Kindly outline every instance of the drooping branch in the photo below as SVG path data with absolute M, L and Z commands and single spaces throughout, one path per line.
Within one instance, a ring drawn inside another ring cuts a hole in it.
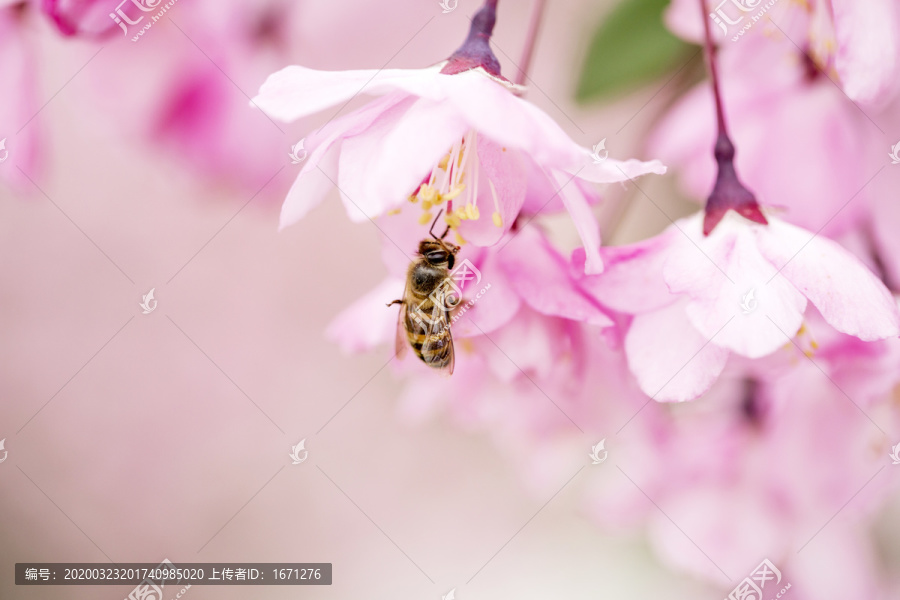
M 761 224 L 768 224 L 767 218 L 763 214 L 755 197 L 739 180 L 734 165 L 735 147 L 728 133 L 723 106 L 715 45 L 713 41 L 707 13 L 706 0 L 699 0 L 704 27 L 705 43 L 705 51 L 713 90 L 717 124 L 717 137 L 714 149 L 714 154 L 717 164 L 717 177 L 712 191 L 706 202 L 703 230 L 704 235 L 709 235 L 729 210 L 733 210 L 748 219 Z
M 536 43 L 546 4 L 546 0 L 535 0 L 523 50 L 521 58 L 518 65 L 518 72 L 515 79 L 516 85 L 524 85 L 528 77 Z

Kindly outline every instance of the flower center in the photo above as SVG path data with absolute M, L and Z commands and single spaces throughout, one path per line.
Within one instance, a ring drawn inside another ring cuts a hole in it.
M 835 79 L 837 75 L 834 66 L 835 55 L 837 51 L 837 46 L 832 18 L 830 11 L 822 2 L 811 3 L 806 0 L 802 0 L 798 2 L 802 11 L 806 11 L 810 20 L 807 35 L 808 39 L 803 52 L 803 65 L 809 80 L 814 79 L 818 72 L 827 73 Z
M 470 129 L 437 163 L 431 171 L 409 198 L 410 202 L 419 203 L 423 211 L 419 221 L 425 225 L 433 219 L 432 209 L 447 203 L 444 218 L 446 223 L 456 233 L 457 241 L 461 244 L 466 243 L 457 230 L 464 220 L 479 220 L 478 193 L 480 173 L 477 146 L 477 133 Z M 499 205 L 499 201 L 493 181 L 487 179 L 494 207 L 492 219 L 495 226 L 502 227 L 503 223 Z
M 795 336 L 797 346 L 807 358 L 814 358 L 819 345 L 805 324 L 802 324 Z M 788 347 L 792 346 L 789 342 L 787 346 Z

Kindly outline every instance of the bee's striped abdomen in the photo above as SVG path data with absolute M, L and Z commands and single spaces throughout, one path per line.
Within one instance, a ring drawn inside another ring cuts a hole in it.
M 415 353 L 422 361 L 434 368 L 444 368 L 450 363 L 452 356 L 452 339 L 448 324 L 443 312 L 438 313 L 439 317 L 431 324 L 423 321 L 415 316 L 416 307 L 410 306 L 407 310 L 405 318 L 405 327 L 407 338 Z M 426 315 L 432 315 L 435 308 L 433 302 L 427 301 L 417 308 Z

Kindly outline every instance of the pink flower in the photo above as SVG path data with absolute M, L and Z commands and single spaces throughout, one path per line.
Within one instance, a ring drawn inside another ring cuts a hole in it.
M 811 230 L 833 235 L 847 230 L 862 219 L 872 191 L 866 184 L 876 170 L 871 160 L 871 148 L 883 145 L 882 134 L 814 65 L 810 64 L 789 40 L 757 36 L 732 44 L 728 41 L 720 53 L 722 92 L 731 135 L 737 148 L 735 166 L 763 204 L 787 221 Z M 716 138 L 712 92 L 702 84 L 690 92 L 671 109 L 649 140 L 651 152 L 673 167 L 686 194 L 699 199 L 709 192 L 715 179 L 716 166 L 710 151 Z M 696 0 L 692 0 L 694 20 L 698 21 Z M 798 157 L 788 163 L 784 157 Z
M 854 100 L 871 106 L 884 106 L 890 98 L 895 97 L 900 85 L 900 37 L 897 32 L 900 27 L 900 6 L 894 0 L 878 0 L 862 3 L 851 0 L 831 0 L 830 7 L 824 3 L 814 3 L 818 10 L 832 15 L 836 48 L 834 65 L 846 94 Z
M 880 138 L 873 148 L 882 154 L 879 158 L 888 163 L 871 182 L 870 222 L 862 234 L 870 246 L 866 249 L 874 252 L 877 262 L 877 267 L 881 270 L 888 286 L 896 292 L 900 291 L 900 236 L 896 235 L 900 227 L 900 205 L 897 201 L 897 191 L 900 187 L 900 167 L 895 162 L 894 155 L 900 155 L 900 109 L 896 107 L 889 113 L 884 115 L 885 130 L 898 133 L 898 139 L 890 141 L 890 148 L 884 143 L 884 137 Z M 889 149 L 892 156 L 885 156 Z
M 752 192 L 740 182 L 735 165 L 736 151 L 728 132 L 711 25 L 702 17 L 710 68 L 716 123 L 714 156 L 717 167 L 715 181 L 702 214 L 676 222 L 657 239 L 613 251 L 619 262 L 614 273 L 588 279 L 586 284 L 611 307 L 634 316 L 623 341 L 630 366 L 644 392 L 659 401 L 686 401 L 701 395 L 719 377 L 731 353 L 753 359 L 769 355 L 800 332 L 809 301 L 834 329 L 868 341 L 900 335 L 900 312 L 886 287 L 849 253 L 830 240 L 764 214 Z M 760 177 L 786 171 L 783 164 L 770 166 Z M 635 303 L 635 295 L 645 296 Z
M 513 224 L 525 201 L 526 182 L 551 192 L 542 200 L 545 206 L 558 194 L 571 214 L 588 254 L 587 268 L 591 273 L 602 270 L 599 254 L 599 233 L 586 196 L 572 178 L 601 183 L 620 182 L 648 173 L 665 173 L 661 162 L 594 160 L 590 151 L 574 142 L 548 115 L 516 95 L 523 90 L 503 78 L 486 42 L 494 20 L 483 18 L 487 5 L 474 20 L 469 39 L 449 60 L 426 69 L 396 69 L 325 72 L 294 65 L 270 76 L 253 102 L 277 120 L 290 121 L 348 101 L 361 93 L 381 96 L 360 109 L 332 121 L 304 138 L 304 149 L 309 155 L 282 209 L 281 226 L 288 226 L 304 216 L 336 182 L 351 219 L 361 221 L 395 210 L 409 198 L 427 210 L 449 200 L 455 208 L 446 215 L 447 221 L 464 239 L 483 246 L 497 243 Z
M 873 384 L 852 375 L 841 363 L 863 345 L 852 337 L 826 334 L 814 364 L 793 345 L 766 361 L 734 360 L 726 373 L 709 392 L 708 402 L 667 408 L 651 403 L 612 442 L 619 450 L 615 460 L 630 480 L 596 479 L 589 492 L 588 509 L 598 522 L 620 530 L 623 519 L 631 525 L 646 525 L 653 547 L 666 563 L 716 582 L 722 582 L 720 568 L 737 580 L 767 556 L 785 572 L 808 567 L 841 546 L 833 541 L 852 530 L 859 530 L 897 486 L 886 474 L 871 480 L 884 464 L 892 443 L 868 417 L 873 416 L 880 426 L 894 431 L 900 424 L 900 412 L 891 402 L 892 389 L 898 384 L 900 340 L 872 344 L 856 357 L 859 362 L 875 359 L 893 376 Z M 877 578 L 871 571 L 861 586 Z M 812 319 L 812 329 L 818 329 L 819 319 Z M 832 520 L 839 510 L 841 518 Z
M 174 28 L 169 31 L 148 30 L 147 35 L 172 35 L 178 44 L 184 41 L 198 47 L 191 52 L 171 56 L 169 66 L 153 73 L 159 80 L 148 88 L 154 91 L 147 99 L 137 98 L 127 106 L 133 112 L 134 103 L 147 102 L 149 115 L 143 134 L 181 162 L 217 183 L 226 182 L 255 192 L 270 181 L 279 166 L 285 164 L 290 146 L 287 134 L 261 112 L 248 110 L 246 90 L 250 91 L 265 75 L 284 62 L 298 48 L 290 33 L 296 30 L 301 21 L 302 4 L 270 0 L 254 3 L 227 1 L 198 0 L 173 6 L 164 18 L 175 20 L 184 33 Z M 278 181 L 266 186 L 265 196 L 276 202 L 285 192 L 284 182 Z
M 853 0 L 817 0 L 801 2 L 772 2 L 760 0 L 745 0 L 741 2 L 707 2 L 705 12 L 714 24 L 713 31 L 726 52 L 737 49 L 751 39 L 755 43 L 788 36 L 790 47 L 798 47 L 809 52 L 813 60 L 825 71 L 833 74 L 844 91 L 852 100 L 870 107 L 883 107 L 900 89 L 900 6 L 892 0 L 873 0 L 869 2 L 857 2 Z M 666 23 L 675 33 L 692 41 L 702 40 L 699 0 L 672 0 L 665 16 Z
M 28 29 L 29 5 L 0 1 L 0 90 L 4 90 L 3 99 L 0 103 L 0 185 L 5 184 L 17 190 L 34 190 L 22 173 L 23 171 L 31 177 L 39 176 L 41 154 L 39 150 L 40 125 L 38 120 L 32 120 L 39 111 L 37 72 L 37 48 Z
M 117 6 L 117 2 L 94 0 L 41 0 L 41 7 L 44 12 L 56 26 L 60 33 L 67 36 L 102 36 L 119 30 L 117 23 L 111 16 L 121 5 L 121 10 L 132 19 L 138 19 L 143 13 L 129 1 Z M 151 6 L 155 6 L 163 4 L 160 0 L 135 0 L 141 4 Z
M 702 213 L 677 222 L 658 237 L 626 247 L 611 249 L 604 254 L 606 273 L 584 279 L 583 284 L 606 307 L 634 316 L 623 340 L 630 367 L 644 392 L 659 401 L 689 401 L 707 390 L 723 370 L 730 354 L 753 358 L 767 357 L 800 333 L 809 302 L 835 330 L 869 341 L 900 335 L 900 315 L 895 301 L 883 284 L 854 257 L 832 241 L 770 217 L 768 225 L 755 224 L 729 213 L 708 236 L 702 235 Z

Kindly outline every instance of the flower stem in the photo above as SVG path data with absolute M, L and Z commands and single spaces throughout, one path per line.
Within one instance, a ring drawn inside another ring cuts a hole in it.
M 546 5 L 546 0 L 535 0 L 527 33 L 526 38 L 518 68 L 518 73 L 514 82 L 518 85 L 524 85 L 527 79 L 532 60 L 538 34 Z
M 709 23 L 709 19 L 706 12 L 706 0 L 700 0 L 703 25 L 704 25 L 704 48 L 713 89 L 716 109 L 718 132 L 719 136 L 725 138 L 730 142 L 724 117 L 724 113 L 720 89 L 718 67 L 716 58 L 717 50 L 714 44 Z
M 750 220 L 762 224 L 768 224 L 767 220 L 762 213 L 754 195 L 739 180 L 734 165 L 735 148 L 728 133 L 724 113 L 716 54 L 707 12 L 706 0 L 699 0 L 704 28 L 704 45 L 714 94 L 717 122 L 717 137 L 714 149 L 714 154 L 718 168 L 717 177 L 712 191 L 706 202 L 703 229 L 703 234 L 708 236 L 730 209 Z

